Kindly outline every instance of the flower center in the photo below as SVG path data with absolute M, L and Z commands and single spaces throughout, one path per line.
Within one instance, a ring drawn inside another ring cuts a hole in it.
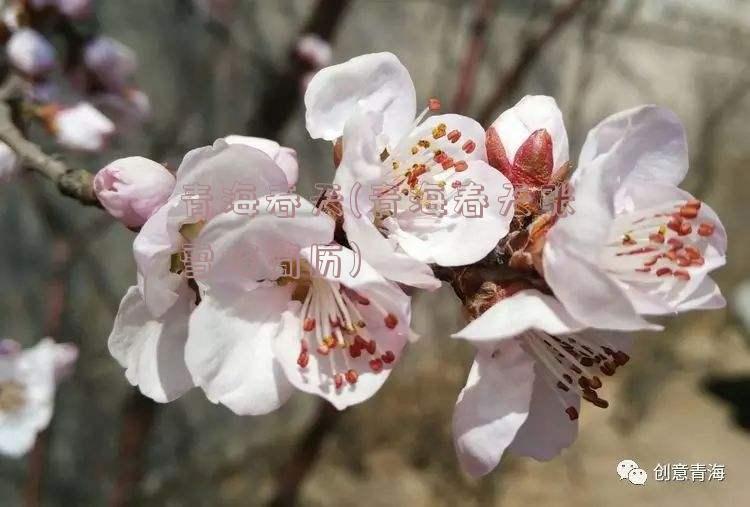
M 603 384 L 601 375 L 606 376 L 614 375 L 618 367 L 625 365 L 629 361 L 629 356 L 612 344 L 603 344 L 580 334 L 563 336 L 554 336 L 538 331 L 527 331 L 521 335 L 528 349 L 548 370 L 558 382 L 550 386 L 553 390 L 565 392 L 573 391 L 592 404 L 601 408 L 608 408 L 608 401 L 600 397 L 597 392 Z M 578 418 L 578 411 L 559 396 L 570 419 L 574 420 Z
M 398 324 L 398 318 L 387 311 L 375 301 L 367 298 L 355 291 L 335 282 L 313 276 L 309 282 L 309 288 L 303 302 L 300 314 L 302 324 L 300 348 L 297 364 L 303 370 L 307 368 L 311 354 L 316 354 L 321 370 L 330 371 L 325 380 L 333 383 L 337 392 L 347 383 L 351 385 L 356 384 L 365 359 L 367 368 L 374 373 L 380 373 L 386 365 L 395 361 L 396 357 L 393 351 L 382 349 L 368 331 L 367 318 L 363 315 L 364 307 L 369 307 L 378 315 L 389 330 L 395 329 Z
M 705 262 L 704 255 L 709 244 L 709 240 L 715 231 L 715 224 L 698 218 L 702 202 L 698 200 L 675 202 L 641 211 L 618 216 L 615 220 L 612 236 L 604 251 L 605 268 L 623 282 L 661 283 L 668 280 L 668 286 L 677 286 L 691 279 L 691 273 L 701 270 Z
M 460 130 L 445 123 L 440 123 L 430 130 L 421 125 L 428 113 L 440 111 L 440 103 L 435 99 L 430 99 L 428 107 L 415 119 L 411 131 L 392 148 L 388 146 L 381 155 L 384 167 L 388 169 L 382 185 L 372 198 L 381 206 L 376 206 L 376 218 L 384 218 L 409 207 L 426 203 L 435 190 L 443 190 L 446 185 L 446 179 L 455 173 L 464 171 L 468 168 L 467 157 L 477 149 L 477 143 L 463 134 Z M 393 206 L 384 206 L 384 202 L 392 202 Z
M 19 383 L 11 380 L 9 381 L 0 382 L 0 413 L 9 413 L 16 412 L 24 406 L 26 402 L 26 387 Z

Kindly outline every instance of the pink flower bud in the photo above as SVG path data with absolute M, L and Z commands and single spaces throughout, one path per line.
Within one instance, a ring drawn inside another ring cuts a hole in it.
M 108 37 L 98 37 L 89 43 L 84 49 L 84 61 L 87 67 L 97 78 L 104 85 L 112 89 L 119 89 L 124 87 L 135 71 L 137 66 L 137 60 L 134 52 L 128 47 L 116 40 Z
M 45 74 L 49 72 L 54 68 L 56 59 L 56 53 L 54 47 L 39 33 L 31 29 L 24 28 L 14 33 L 11 37 L 7 44 L 6 50 L 9 61 L 15 68 L 31 77 L 37 77 Z
M 320 69 L 329 65 L 332 59 L 332 49 L 330 44 L 319 36 L 315 34 L 306 34 L 299 38 L 296 46 L 296 50 L 299 57 L 308 62 L 314 68 Z
M 141 157 L 130 157 L 114 161 L 99 171 L 94 178 L 94 190 L 99 200 L 108 212 L 128 227 L 140 227 L 158 209 L 167 202 L 175 186 L 175 178 L 165 167 L 151 160 Z
M 15 153 L 4 143 L 0 142 L 0 183 L 4 183 L 9 181 L 15 177 L 20 171 L 20 166 L 18 163 L 18 159 Z
M 78 20 L 86 18 L 91 14 L 92 10 L 91 0 L 56 0 L 57 7 L 60 12 L 67 17 Z
M 115 131 L 115 125 L 105 116 L 90 104 L 82 102 L 75 106 L 58 110 L 51 120 L 51 127 L 61 145 L 69 149 L 87 151 L 98 151 L 102 149 L 108 139 Z

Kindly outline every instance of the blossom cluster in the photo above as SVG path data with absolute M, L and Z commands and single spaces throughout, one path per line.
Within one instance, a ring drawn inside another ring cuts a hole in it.
M 12 0 L 3 4 L 0 23 L 5 56 L 12 71 L 23 80 L 23 94 L 28 106 L 20 112 L 39 121 L 62 148 L 88 152 L 99 152 L 119 129 L 143 122 L 151 112 L 148 96 L 132 84 L 138 61 L 133 50 L 111 37 L 92 32 L 88 24 L 95 8 L 93 0 Z M 16 156 L 6 144 L 0 144 L 0 181 L 7 180 L 19 172 Z M 50 41 L 57 40 L 59 48 Z
M 713 209 L 678 187 L 688 169 L 686 135 L 674 113 L 657 106 L 643 106 L 611 115 L 590 131 L 573 170 L 562 113 L 550 96 L 526 96 L 486 128 L 467 116 L 439 113 L 440 103 L 433 98 L 418 115 L 416 92 L 407 68 L 390 52 L 362 56 L 321 70 L 311 79 L 305 93 L 306 123 L 310 137 L 332 142 L 336 169 L 332 185 L 347 197 L 325 207 L 293 193 L 299 172 L 295 151 L 264 139 L 231 136 L 187 153 L 174 177 L 160 165 L 140 157 L 115 161 L 97 174 L 99 200 L 112 214 L 139 232 L 133 244 L 138 277 L 123 299 L 109 341 L 109 350 L 141 392 L 159 402 L 173 401 L 192 388 L 201 388 L 209 400 L 242 415 L 266 414 L 282 406 L 296 389 L 320 396 L 340 409 L 365 401 L 378 391 L 416 336 L 411 330 L 410 293 L 438 288 L 446 270 L 457 277 L 477 266 L 494 271 L 472 294 L 461 294 L 472 321 L 452 337 L 472 342 L 477 351 L 464 388 L 458 395 L 453 422 L 455 445 L 463 469 L 477 477 L 495 469 L 505 451 L 542 460 L 556 456 L 576 438 L 581 400 L 603 409 L 602 384 L 628 362 L 632 331 L 662 329 L 649 317 L 724 306 L 722 295 L 708 274 L 725 263 L 726 234 Z M 425 213 L 417 204 L 429 188 L 440 188 L 448 199 L 473 184 L 482 186 L 486 213 L 470 219 L 452 205 L 440 213 Z M 260 203 L 279 189 L 295 198 L 295 218 L 283 219 L 266 206 L 256 206 L 251 213 L 233 213 L 248 196 L 223 190 L 244 184 Z M 541 193 L 550 188 L 575 192 L 575 212 L 561 213 L 542 206 Z M 330 273 L 313 253 L 321 245 L 335 246 L 343 267 Z M 385 189 L 403 197 L 385 205 L 357 187 Z M 193 256 L 210 250 L 212 259 L 200 270 L 186 269 Z M 195 213 L 196 187 L 208 203 L 223 203 Z

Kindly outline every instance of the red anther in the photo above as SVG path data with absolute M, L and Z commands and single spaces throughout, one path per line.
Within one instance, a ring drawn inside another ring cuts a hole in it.
M 667 226 L 670 229 L 676 232 L 680 232 L 680 227 L 682 223 L 682 219 L 678 215 L 677 217 L 673 217 L 668 221 Z
M 458 161 L 460 162 L 456 162 L 454 166 L 454 170 L 457 172 L 462 172 L 469 168 L 467 162 L 463 161 Z
M 467 140 L 462 147 L 462 149 L 465 153 L 470 154 L 476 149 L 476 143 L 472 140 Z
M 457 189 L 461 187 L 462 185 L 461 181 L 455 180 L 451 185 L 451 186 L 453 189 Z
M 369 360 L 369 365 L 373 372 L 377 373 L 381 371 L 383 367 L 383 362 L 381 359 L 377 358 L 370 361 Z
M 297 364 L 302 368 L 306 368 L 308 366 L 309 360 L 309 354 L 307 350 L 303 349 L 300 353 L 297 360 Z
M 700 258 L 694 259 L 692 260 L 691 264 L 695 266 L 703 266 L 705 263 L 705 259 L 701 257 Z
M 459 140 L 461 136 L 461 132 L 458 130 L 453 129 L 455 130 L 453 130 L 447 134 L 447 138 L 451 143 L 455 143 Z
M 613 358 L 617 366 L 622 366 L 626 364 L 630 359 L 630 358 L 627 354 L 619 350 L 614 353 Z M 599 384 L 600 384 L 601 387 L 601 381 Z
M 337 337 L 335 335 L 331 335 L 330 338 L 330 344 L 328 344 L 329 348 L 333 349 L 337 347 L 339 345 L 339 341 Z
M 690 274 L 685 270 L 675 270 L 673 274 L 676 278 L 687 281 L 690 280 Z
M 678 254 L 676 250 L 670 250 L 663 256 L 674 262 L 675 261 L 677 260 L 678 256 Z
M 651 268 L 649 267 L 645 267 L 641 268 L 635 268 L 635 271 L 638 272 L 647 273 L 651 271 Z
M 440 151 L 434 156 L 433 160 L 437 163 L 441 164 L 446 160 L 448 159 L 448 155 L 444 152 Z
M 697 217 L 699 211 L 696 207 L 688 205 L 684 205 L 679 209 L 680 216 L 686 219 L 692 219 Z
M 702 203 L 700 200 L 696 199 L 691 199 L 687 201 L 686 205 L 698 208 L 699 210 L 702 204 Z
M 657 263 L 660 257 L 659 255 L 652 257 L 651 259 L 643 263 L 645 264 L 642 265 L 647 266 L 652 266 Z
M 441 108 L 441 103 L 439 99 L 435 98 L 430 98 L 428 101 L 428 107 L 430 111 L 435 112 L 439 111 Z
M 670 238 L 667 242 L 668 245 L 675 249 L 679 249 L 683 247 L 683 242 L 680 240 L 676 238 Z
M 698 230 L 698 234 L 705 237 L 710 236 L 714 233 L 715 229 L 715 225 L 711 223 L 704 222 L 699 225 Z
M 389 313 L 385 316 L 384 321 L 386 326 L 390 329 L 394 329 L 398 324 L 398 320 L 396 316 L 391 313 Z
M 323 344 L 321 344 L 316 349 L 319 354 L 324 355 L 328 355 L 330 351 L 329 347 L 327 345 Z
M 349 348 L 349 352 L 351 357 L 353 358 L 357 358 L 361 356 L 362 348 L 356 344 L 352 344 Z
M 388 351 L 381 355 L 381 359 L 382 359 L 384 363 L 389 364 L 395 361 L 396 358 L 395 355 L 392 351 L 388 350 Z
M 691 265 L 692 260 L 685 256 L 679 256 L 677 259 L 677 264 L 682 267 L 686 267 L 690 265 Z
M 357 294 L 357 303 L 359 303 L 361 305 L 366 306 L 370 304 L 370 303 L 369 299 L 361 295 Z
M 365 349 L 370 355 L 374 355 L 376 351 L 377 345 L 375 341 L 371 340 L 365 345 Z
M 691 260 L 700 258 L 701 256 L 700 252 L 694 247 L 690 246 L 686 246 L 684 249 L 685 251 L 685 255 Z
M 672 273 L 672 272 L 671 268 L 667 267 L 662 267 L 656 271 L 656 276 L 660 277 L 668 275 Z
M 314 318 L 307 318 L 304 320 L 303 329 L 306 333 L 315 329 L 316 322 Z
M 571 389 L 568 389 L 570 388 L 560 381 L 558 381 L 556 385 L 558 388 L 566 392 L 567 392 Z
M 366 347 L 368 342 L 361 336 L 359 335 L 355 335 L 353 346 L 355 346 L 361 349 L 367 348 Z
M 351 384 L 355 384 L 357 382 L 358 378 L 358 374 L 355 370 L 351 369 L 346 372 L 345 377 L 347 381 Z
M 592 389 L 597 389 L 601 388 L 603 384 L 598 376 L 593 376 L 590 380 L 589 385 Z
M 337 373 L 334 377 L 334 381 L 335 387 L 337 390 L 342 388 L 344 383 L 344 378 L 343 374 L 339 373 Z
M 579 416 L 578 412 L 575 407 L 570 406 L 572 407 L 568 407 L 565 411 L 566 413 L 569 417 L 571 421 L 577 420 Z
M 692 231 L 692 227 L 689 223 L 685 222 L 682 222 L 680 226 L 678 233 L 680 236 L 684 236 L 690 234 Z
M 449 157 L 441 163 L 443 170 L 446 170 L 450 168 L 454 165 L 454 159 Z
M 661 244 L 665 242 L 665 237 L 663 234 L 659 233 L 653 233 L 649 235 L 649 239 L 651 242 Z

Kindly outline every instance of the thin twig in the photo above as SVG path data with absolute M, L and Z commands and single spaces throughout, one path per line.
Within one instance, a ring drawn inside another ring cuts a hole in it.
M 62 194 L 73 198 L 85 205 L 99 206 L 99 202 L 93 190 L 93 175 L 86 170 L 69 168 L 66 164 L 46 154 L 34 143 L 26 139 L 14 123 L 11 107 L 6 102 L 0 102 L 0 141 L 4 142 L 17 156 L 21 165 L 26 168 L 40 174 L 54 183 Z
M 482 108 L 477 121 L 486 126 L 491 120 L 496 110 L 504 104 L 533 65 L 543 49 L 562 28 L 573 19 L 586 0 L 572 0 L 567 4 L 561 7 L 553 14 L 552 19 L 546 29 L 536 37 L 529 39 L 519 53 L 513 65 L 502 75 L 494 92 L 490 98 Z
M 252 116 L 248 123 L 247 128 L 248 133 L 252 135 L 269 138 L 276 138 L 288 120 L 296 110 L 301 98 L 302 80 L 307 73 L 315 70 L 308 61 L 300 57 L 296 50 L 296 45 L 292 46 L 289 55 L 289 61 L 285 69 L 272 79 L 259 101 L 260 107 Z M 300 32 L 300 36 L 307 35 L 316 35 L 325 41 L 331 42 L 351 0 L 319 0 Z
M 492 0 L 476 0 L 474 16 L 471 26 L 470 40 L 460 68 L 460 78 L 456 93 L 454 97 L 452 110 L 456 113 L 463 113 L 468 106 L 475 86 L 476 76 L 486 45 L 486 36 L 489 23 L 488 19 L 494 6 Z
M 296 505 L 300 488 L 309 472 L 317 461 L 323 444 L 328 435 L 334 430 L 342 413 L 325 400 L 321 400 L 314 420 L 298 444 L 292 455 L 279 473 L 279 480 L 275 494 L 268 506 L 273 507 L 284 507 Z

